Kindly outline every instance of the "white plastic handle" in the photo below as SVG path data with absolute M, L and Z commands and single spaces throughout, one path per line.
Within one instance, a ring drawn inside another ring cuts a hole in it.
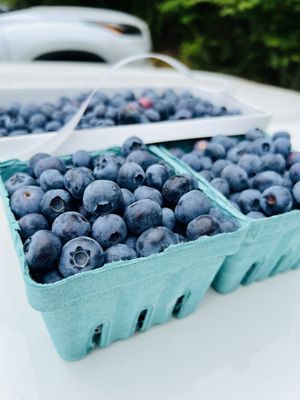
M 178 60 L 166 55 L 155 53 L 147 53 L 143 54 L 131 56 L 121 60 L 113 65 L 102 77 L 96 87 L 85 100 L 77 112 L 65 126 L 57 132 L 57 134 L 52 137 L 47 141 L 34 147 L 28 151 L 22 152 L 18 155 L 16 157 L 20 159 L 27 160 L 35 154 L 42 151 L 46 151 L 50 154 L 54 154 L 59 147 L 68 140 L 69 137 L 74 133 L 75 129 L 83 116 L 92 98 L 101 87 L 102 84 L 117 70 L 133 62 L 145 59 L 154 58 L 164 62 L 172 67 L 181 75 L 188 79 L 196 80 L 196 79 L 192 71 Z

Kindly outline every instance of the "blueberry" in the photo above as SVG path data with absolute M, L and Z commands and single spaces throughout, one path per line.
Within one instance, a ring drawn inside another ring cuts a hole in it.
M 258 190 L 252 189 L 248 189 L 240 193 L 238 200 L 238 204 L 241 210 L 244 214 L 247 214 L 252 211 L 259 211 L 260 209 L 260 202 L 261 194 Z
M 247 140 L 254 141 L 254 140 L 264 138 L 265 134 L 260 128 L 252 128 L 246 132 L 245 137 Z
M 233 163 L 238 163 L 241 157 L 245 155 L 246 154 L 246 150 L 241 148 L 235 147 L 229 150 L 227 154 L 226 159 Z
M 42 173 L 43 172 L 48 169 L 56 169 L 62 173 L 65 173 L 66 169 L 66 168 L 63 161 L 57 157 L 46 157 L 41 159 L 35 164 L 34 169 L 34 173 L 37 178 L 39 178 Z
M 170 151 L 174 156 L 178 158 L 183 158 L 181 157 L 185 154 L 183 150 L 179 148 L 171 148 Z
M 116 121 L 117 117 L 117 109 L 113 108 L 115 107 L 109 106 L 106 109 L 105 118 L 107 118 L 111 120 Z
M 268 138 L 263 138 L 261 139 L 257 139 L 253 141 L 251 148 L 252 152 L 257 155 L 262 156 L 266 154 L 271 153 L 274 151 L 274 145 L 270 139 Z
M 189 180 L 190 184 L 191 190 L 194 190 L 199 189 L 199 184 L 197 179 L 193 176 L 189 174 L 183 173 L 185 174 L 181 174 L 181 175 L 186 177 Z
M 288 132 L 284 131 L 277 131 L 279 132 L 275 132 L 272 137 L 274 141 L 279 138 L 284 138 L 290 140 L 290 134 Z
M 210 215 L 217 219 L 218 220 L 224 219 L 224 216 L 220 209 L 214 207 L 211 207 L 210 211 L 209 209 L 209 215 Z
M 34 178 L 33 177 L 26 173 L 20 172 L 18 172 L 14 174 L 5 182 L 5 187 L 9 195 L 11 195 L 18 189 L 24 186 L 34 186 L 37 184 Z
M 55 268 L 58 262 L 60 255 L 62 247 L 60 241 L 51 231 L 45 230 L 40 230 L 35 233 L 28 239 L 26 241 L 24 245 L 24 252 L 26 261 L 31 270 L 41 272 L 46 272 L 51 270 Z
M 223 218 L 218 221 L 221 234 L 222 233 L 227 233 L 236 231 L 239 227 L 237 223 L 234 221 L 229 219 Z
M 159 190 L 161 190 L 166 180 L 170 177 L 170 173 L 167 167 L 163 165 L 159 164 L 153 164 L 147 168 L 145 176 L 147 185 L 155 188 Z
M 275 153 L 281 154 L 284 158 L 287 158 L 291 151 L 291 144 L 289 139 L 281 137 L 280 137 L 273 141 L 274 145 Z
M 171 231 L 174 228 L 176 220 L 174 212 L 169 208 L 165 208 L 162 208 L 162 225 L 170 229 Z
M 231 193 L 229 197 L 229 200 L 236 202 L 238 202 L 240 194 L 240 192 L 234 192 L 236 193 Z
M 289 190 L 291 190 L 293 185 L 293 183 L 290 178 L 289 171 L 285 171 L 282 177 L 283 181 L 282 182 L 282 186 L 288 189 Z
M 184 109 L 180 109 L 177 111 L 176 112 L 173 117 L 174 120 L 182 120 L 191 119 L 193 116 L 192 112 L 190 110 L 186 109 L 182 108 Z
M 135 200 L 134 196 L 131 191 L 127 190 L 129 189 L 122 188 L 121 190 L 123 195 L 124 201 L 124 209 L 130 205 L 131 204 L 135 202 Z
M 87 151 L 83 150 L 77 150 L 72 156 L 72 163 L 74 166 L 75 167 L 84 167 L 88 168 L 91 166 L 92 158 L 90 154 Z
M 38 161 L 40 161 L 42 159 L 50 157 L 50 155 L 46 153 L 38 153 L 31 157 L 28 163 L 28 168 L 31 170 L 33 170 Z
M 53 189 L 46 192 L 43 197 L 40 204 L 42 213 L 51 220 L 53 220 L 61 214 L 67 211 L 71 210 L 72 201 L 72 197 L 66 190 L 58 189 Z
M 57 270 L 53 270 L 39 276 L 38 282 L 42 284 L 52 284 L 59 281 L 63 279 L 63 277 Z
M 88 185 L 94 181 L 95 179 L 91 170 L 85 167 L 76 167 L 68 170 L 64 177 L 64 185 L 67 190 L 71 193 L 73 197 L 77 199 L 81 199 L 83 195 L 84 191 Z
M 27 239 L 31 236 L 36 232 L 40 230 L 48 230 L 49 228 L 49 224 L 47 220 L 42 214 L 36 213 L 29 213 L 20 218 L 18 222 L 20 229 L 20 234 L 22 239 L 25 240 Z
M 21 106 L 20 111 L 19 109 L 20 116 L 26 120 L 28 122 L 30 119 L 34 114 L 38 114 L 40 112 L 40 108 L 37 106 L 33 104 L 27 104 L 29 105 L 25 105 Z
M 8 136 L 9 132 L 8 133 L 7 129 L 3 128 L 0 127 L 0 137 L 3 137 Z
M 104 254 L 103 250 L 99 244 L 93 239 L 88 237 L 78 237 L 80 238 L 75 238 L 66 243 L 62 248 L 61 256 L 59 262 L 59 271 L 64 277 L 68 277 L 76 274 L 102 267 L 104 263 Z
M 105 116 L 106 110 L 106 106 L 103 104 L 98 104 L 95 108 L 94 106 L 93 113 L 94 117 L 99 118 L 104 118 Z
M 255 175 L 261 171 L 262 166 L 262 162 L 260 158 L 260 157 L 254 154 L 244 154 L 238 161 L 238 165 L 243 169 L 245 170 L 249 178 Z
M 178 244 L 179 242 L 178 238 L 175 233 L 166 227 L 160 226 L 155 228 L 151 228 L 147 230 L 141 235 L 139 237 L 136 244 L 136 248 L 137 252 L 140 257 L 146 257 L 156 253 L 161 253 L 167 248 L 172 245 Z
M 163 203 L 163 199 L 161 193 L 156 189 L 151 187 L 145 186 L 140 186 L 134 191 L 133 196 L 134 194 L 135 201 L 137 201 L 145 199 L 150 199 L 157 202 L 161 207 Z
M 128 229 L 131 233 L 135 234 L 139 234 L 152 227 L 160 225 L 162 221 L 162 212 L 161 208 L 158 203 L 150 199 L 144 199 L 133 203 L 126 208 L 124 215 L 124 219 L 126 223 Z
M 261 157 L 262 167 L 262 171 L 266 171 L 271 170 L 279 173 L 280 174 L 284 172 L 285 170 L 286 162 L 284 158 L 281 154 L 271 154 L 271 153 Z
M 136 104 L 132 103 L 127 103 L 118 110 L 118 112 L 117 116 L 119 124 L 123 125 L 130 124 L 136 124 L 141 122 L 141 116 L 139 108 Z
M 190 191 L 192 187 L 191 188 L 191 183 L 188 177 L 184 175 L 175 175 L 173 176 L 172 176 L 167 180 L 163 186 L 162 190 L 162 194 L 167 203 L 173 206 L 175 206 L 178 202 L 182 195 Z
M 245 215 L 248 217 L 254 219 L 258 219 L 265 218 L 265 215 L 262 213 L 258 211 L 252 211 L 247 214 Z
M 145 175 L 144 171 L 141 166 L 133 162 L 125 162 L 119 170 L 117 182 L 123 188 L 125 188 L 131 191 L 133 191 L 138 187 L 142 185 L 145 179 Z
M 29 127 L 31 130 L 37 128 L 37 127 L 42 128 L 44 127 L 47 121 L 47 118 L 41 113 L 36 113 L 31 116 L 29 120 Z
M 231 163 L 229 160 L 221 159 L 216 161 L 212 164 L 211 170 L 212 174 L 216 177 L 220 177 L 223 170 L 226 166 L 231 165 Z
M 221 135 L 214 136 L 211 140 L 212 143 L 218 143 L 222 145 L 225 150 L 226 151 L 227 151 L 232 148 L 236 145 L 237 139 L 235 138 L 230 137 Z
M 294 164 L 298 162 L 300 162 L 300 152 L 292 151 L 294 152 L 292 152 L 288 155 L 287 162 L 287 166 L 290 167 Z
M 107 214 L 109 215 L 104 215 L 97 218 L 92 227 L 92 236 L 103 248 L 107 248 L 114 245 L 124 242 L 127 235 L 127 228 L 123 218 L 118 215 L 114 214 Z
M 230 193 L 230 190 L 229 185 L 226 180 L 225 180 L 221 178 L 214 178 L 210 183 L 212 186 L 226 197 L 228 197 Z
M 225 167 L 221 174 L 221 178 L 222 178 L 227 181 L 231 191 L 234 192 L 238 192 L 244 190 L 248 188 L 248 178 L 247 174 L 242 168 L 237 165 L 227 165 L 229 166 Z
M 113 155 L 107 154 L 109 155 L 104 155 L 97 158 L 95 161 L 94 171 L 93 172 L 96 179 L 103 179 L 116 181 L 118 176 L 119 170 L 122 164 L 123 164 L 120 158 L 115 155 Z
M 48 132 L 55 132 L 61 129 L 63 125 L 58 121 L 52 120 L 54 121 L 47 122 L 45 126 L 45 130 Z
M 15 136 L 24 135 L 28 134 L 28 131 L 25 129 L 14 129 L 16 130 L 12 130 L 9 134 L 9 136 Z
M 201 164 L 200 170 L 209 170 L 212 166 L 212 161 L 209 157 L 205 156 L 200 158 Z
M 95 181 L 89 184 L 84 191 L 83 198 L 83 205 L 88 212 L 96 214 L 97 216 L 104 215 L 117 212 L 123 209 L 124 205 L 124 200 L 122 192 L 119 186 L 115 182 L 107 180 L 98 180 L 100 181 Z
M 45 103 L 41 105 L 40 109 L 41 113 L 45 115 L 48 119 L 52 118 L 52 114 L 53 114 L 55 110 L 55 106 L 53 104 L 49 103 Z M 34 113 L 38 112 L 38 110 L 37 109 Z
M 51 189 L 63 189 L 64 187 L 64 177 L 61 173 L 61 172 L 55 169 L 48 169 L 43 172 L 40 176 L 39 181 L 41 187 L 45 192 Z
M 32 186 L 23 186 L 15 191 L 12 195 L 10 201 L 10 206 L 12 210 L 17 217 L 22 217 L 29 213 L 39 213 L 41 209 L 40 204 L 43 197 L 44 193 L 40 187 Z
M 138 256 L 135 250 L 127 245 L 125 244 L 118 244 L 108 248 L 105 252 L 105 263 L 109 263 L 118 261 L 123 260 L 129 260 L 137 258 Z
M 203 170 L 198 173 L 205 179 L 209 182 L 214 178 L 214 176 L 212 172 L 211 171 Z
M 209 142 L 204 152 L 205 156 L 206 156 L 210 157 L 213 161 L 224 158 L 226 156 L 226 152 L 223 146 L 219 143 L 213 142 Z
M 90 224 L 84 216 L 77 212 L 73 211 L 69 211 L 62 214 L 57 217 L 54 221 L 52 225 L 52 232 L 60 239 L 63 244 L 74 238 L 81 236 L 89 236 L 91 232 Z
M 191 153 L 184 154 L 181 159 L 184 162 L 194 170 L 198 172 L 199 171 L 203 168 L 201 160 L 195 153 L 191 152 Z
M 150 108 L 146 109 L 145 108 L 144 114 L 150 122 L 159 122 L 160 120 L 160 115 L 158 111 L 154 109 Z
M 287 189 L 280 186 L 271 186 L 264 191 L 261 198 L 260 203 L 262 209 L 265 214 L 270 216 L 287 212 L 291 210 L 293 205 L 292 201 L 292 197 L 290 193 Z
M 187 227 L 186 234 L 188 239 L 191 240 L 195 240 L 202 236 L 212 236 L 220 232 L 220 229 L 219 224 L 217 219 L 210 215 L 201 215 L 190 222 Z
M 300 208 L 300 182 L 297 182 L 294 186 L 292 190 L 294 200 L 298 208 L 299 206 Z
M 300 180 L 300 162 L 296 162 L 298 163 L 294 163 L 291 167 L 289 173 L 290 178 L 293 183 L 299 182 Z
M 147 168 L 153 164 L 157 163 L 158 160 L 156 156 L 152 155 L 147 151 L 143 150 L 135 150 L 128 155 L 126 159 L 127 162 L 133 162 L 141 166 L 145 172 Z
M 125 241 L 124 240 L 124 244 L 125 244 L 135 250 L 136 250 L 136 242 L 138 238 L 138 236 L 132 235 L 128 235 Z
M 262 192 L 271 186 L 280 186 L 283 184 L 283 180 L 281 176 L 277 173 L 273 171 L 265 171 L 258 174 L 253 178 L 252 185 L 253 188 L 257 189 Z
M 208 213 L 211 207 L 211 203 L 207 196 L 203 193 L 198 190 L 192 190 L 183 195 L 179 200 L 177 205 L 175 209 L 175 215 L 177 220 L 182 223 L 187 225 L 191 221 L 200 215 L 203 215 Z

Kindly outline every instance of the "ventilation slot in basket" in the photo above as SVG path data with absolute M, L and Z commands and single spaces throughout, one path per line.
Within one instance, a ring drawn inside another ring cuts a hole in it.
M 280 272 L 280 270 L 282 267 L 283 261 L 286 259 L 287 255 L 282 255 L 284 256 L 281 256 L 274 267 L 271 271 L 269 275 L 271 277 L 275 275 Z
M 174 306 L 172 313 L 173 316 L 176 317 L 178 316 L 190 293 L 191 292 L 189 292 L 179 297 L 178 298 Z
M 262 264 L 261 262 L 257 262 L 253 264 L 252 264 L 250 268 L 245 275 L 241 282 L 243 285 L 247 285 L 253 283 L 258 272 L 260 267 Z
M 93 347 L 98 346 L 100 346 L 101 342 L 101 338 L 103 329 L 103 324 L 99 325 L 94 329 L 92 339 L 92 343 Z
M 148 311 L 149 310 L 145 309 L 141 311 L 138 317 L 136 325 L 135 332 L 139 332 L 142 331 L 147 315 Z

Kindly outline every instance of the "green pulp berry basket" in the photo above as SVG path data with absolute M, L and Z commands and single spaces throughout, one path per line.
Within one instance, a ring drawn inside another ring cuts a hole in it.
M 232 233 L 220 234 L 213 237 L 204 237 L 192 242 L 182 243 L 167 249 L 162 253 L 139 259 L 115 262 L 98 269 L 73 276 L 53 284 L 39 284 L 32 280 L 24 256 L 22 243 L 18 231 L 18 225 L 10 209 L 8 195 L 1 179 L 0 186 L 1 197 L 4 204 L 12 236 L 19 259 L 29 301 L 32 307 L 40 311 L 59 354 L 66 360 L 75 360 L 84 357 L 95 346 L 105 347 L 115 340 L 127 338 L 137 331 L 145 331 L 154 325 L 167 322 L 172 316 L 183 317 L 193 312 L 207 291 L 227 256 L 237 252 L 248 228 L 248 222 L 231 212 L 231 208 L 219 203 L 217 198 L 211 198 L 213 205 L 222 209 L 225 215 L 230 216 L 239 224 L 240 229 Z M 4 181 L 15 172 L 25 169 L 25 163 L 16 159 L 0 164 L 1 175 Z M 164 156 L 160 149 L 151 145 L 150 150 L 173 167 L 177 173 L 186 172 L 186 168 L 176 161 Z M 206 188 L 199 179 L 199 188 L 206 192 Z M 117 149 L 112 150 L 117 153 Z
M 266 278 L 271 277 L 279 273 L 299 268 L 300 266 L 300 210 L 294 210 L 280 215 L 259 219 L 252 219 L 247 217 L 233 207 L 227 199 L 199 174 L 186 165 L 183 161 L 179 160 L 170 153 L 164 146 L 160 147 L 165 156 L 173 158 L 179 162 L 188 169 L 189 173 L 192 174 L 201 181 L 201 186 L 205 187 L 205 192 L 210 196 L 217 199 L 219 203 L 225 207 L 230 209 L 235 216 L 249 223 L 249 228 L 237 253 L 227 256 L 222 266 L 216 276 L 212 285 L 214 289 L 220 293 L 228 293 L 234 291 L 241 285 L 248 285 L 256 281 L 260 281 Z

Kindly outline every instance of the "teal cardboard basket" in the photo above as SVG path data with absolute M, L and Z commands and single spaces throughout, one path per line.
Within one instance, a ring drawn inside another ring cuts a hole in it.
M 19 259 L 29 301 L 33 308 L 41 312 L 50 334 L 60 356 L 67 360 L 76 360 L 86 356 L 89 351 L 96 346 L 104 347 L 116 340 L 128 338 L 138 331 L 148 330 L 152 325 L 165 323 L 172 317 L 183 317 L 193 312 L 207 291 L 227 256 L 237 252 L 248 228 L 248 223 L 233 212 L 228 206 L 221 203 L 207 191 L 207 193 L 216 207 L 221 208 L 225 214 L 236 220 L 242 227 L 235 232 L 217 235 L 213 237 L 203 237 L 195 241 L 171 246 L 162 253 L 139 259 L 111 263 L 99 269 L 76 275 L 53 284 L 40 285 L 31 279 L 24 255 L 22 242 L 18 233 L 18 225 L 9 207 L 8 195 L 1 179 L 0 184 L 0 194 L 3 201 L 14 243 Z M 0 164 L 1 175 L 4 181 L 15 172 L 25 168 L 25 163 L 16 159 Z M 171 165 L 178 173 L 187 172 L 186 168 L 176 161 L 163 156 L 163 151 L 151 145 L 150 150 Z M 205 186 L 199 179 L 199 188 L 206 192 Z
M 293 269 L 300 268 L 300 210 L 294 210 L 287 213 L 262 219 L 250 219 L 234 208 L 224 196 L 210 185 L 203 177 L 174 156 L 165 148 L 165 147 L 161 146 L 160 147 L 164 156 L 176 160 L 188 169 L 188 171 L 201 181 L 201 186 L 205 188 L 205 192 L 210 196 L 217 199 L 219 203 L 225 208 L 229 208 L 232 214 L 250 224 L 249 228 L 237 253 L 227 256 L 215 278 L 212 285 L 215 290 L 223 294 L 231 292 L 235 290 L 241 285 L 248 285 L 256 281 L 259 281 Z

